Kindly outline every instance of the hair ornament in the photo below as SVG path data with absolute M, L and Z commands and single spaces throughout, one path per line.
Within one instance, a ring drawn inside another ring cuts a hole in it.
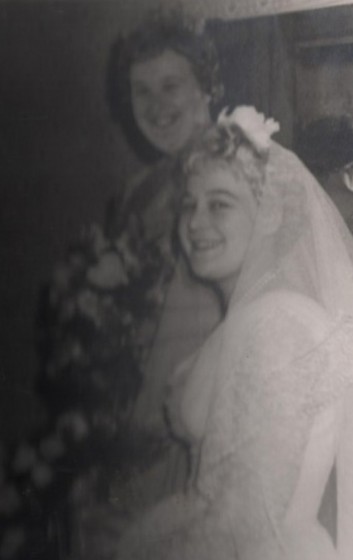
M 255 108 L 251 106 L 240 106 L 235 108 L 232 112 L 228 113 L 229 109 L 228 107 L 224 108 L 219 115 L 217 120 L 217 124 L 224 127 L 229 131 L 231 131 L 231 125 L 235 125 L 242 131 L 244 135 L 257 152 L 261 154 L 268 152 L 270 145 L 270 140 L 272 135 L 280 130 L 279 124 L 272 118 L 266 119 L 264 114 L 257 112 Z

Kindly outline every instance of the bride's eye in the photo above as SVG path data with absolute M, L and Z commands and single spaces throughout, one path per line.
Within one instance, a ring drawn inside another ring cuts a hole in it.
M 209 206 L 210 210 L 216 212 L 224 210 L 230 207 L 230 204 L 224 200 L 218 199 L 214 199 L 216 200 L 212 200 L 209 202 Z

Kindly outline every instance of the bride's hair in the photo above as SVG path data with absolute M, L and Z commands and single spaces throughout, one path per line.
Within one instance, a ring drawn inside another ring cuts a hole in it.
M 267 159 L 267 154 L 259 153 L 256 150 L 246 137 L 240 127 L 233 123 L 226 125 L 218 123 L 207 128 L 204 133 L 193 142 L 183 153 L 178 163 L 178 169 L 179 183 L 184 186 L 189 176 L 195 174 L 200 173 L 206 166 L 210 165 L 227 166 L 236 174 L 241 174 L 247 181 L 256 199 L 260 198 L 264 182 Z

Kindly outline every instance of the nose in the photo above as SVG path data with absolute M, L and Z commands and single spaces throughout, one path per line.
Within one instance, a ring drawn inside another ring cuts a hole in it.
M 167 106 L 167 104 L 164 95 L 156 92 L 151 94 L 146 102 L 146 110 L 148 114 L 151 118 L 155 118 L 159 116 L 160 112 L 164 110 Z
M 146 108 L 147 112 L 150 117 L 155 117 L 158 113 L 160 109 L 160 102 L 158 97 L 154 95 L 152 96 L 150 96 L 150 97 L 147 104 L 146 103 Z
M 208 214 L 206 209 L 202 204 L 197 204 L 190 213 L 188 224 L 188 228 L 191 233 L 195 233 L 203 230 L 208 227 L 209 223 Z
M 153 115 L 157 113 L 162 105 L 163 100 L 161 99 L 161 95 L 157 94 L 159 93 L 154 91 L 149 91 L 149 92 L 145 94 L 143 98 L 140 101 L 139 99 L 141 108 L 143 108 L 145 112 L 151 115 Z

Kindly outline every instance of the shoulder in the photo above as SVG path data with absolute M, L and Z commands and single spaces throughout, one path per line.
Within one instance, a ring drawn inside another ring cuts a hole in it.
M 309 322 L 311 325 L 319 327 L 327 324 L 328 316 L 323 307 L 313 299 L 294 291 L 288 290 L 276 290 L 266 294 L 253 301 L 249 306 L 247 310 L 247 315 L 249 318 L 265 320 L 271 318 L 271 320 L 298 321 L 305 323 Z
M 250 359 L 250 355 L 273 368 L 280 368 L 296 359 L 303 357 L 323 342 L 329 334 L 332 325 L 325 310 L 311 298 L 292 291 L 282 290 L 271 292 L 253 301 L 247 308 L 242 310 L 239 316 L 242 352 L 243 356 Z
M 139 220 L 143 223 L 145 233 L 148 238 L 153 239 L 162 238 L 171 234 L 174 223 L 174 213 L 175 209 L 174 200 L 174 184 L 172 178 L 171 164 L 167 161 L 162 161 L 141 176 L 139 181 L 135 180 L 133 188 L 129 190 L 127 195 L 123 204 L 123 215 L 129 219 L 133 216 L 137 216 Z
M 148 178 L 152 170 L 148 167 L 145 167 L 128 179 L 125 189 L 125 196 L 128 200 L 134 193 Z
M 294 291 L 286 290 L 276 290 L 267 293 L 254 300 L 240 311 L 242 321 L 243 325 L 255 328 L 266 325 L 270 322 L 273 324 L 278 322 L 286 324 L 300 323 L 304 324 L 320 333 L 325 331 L 329 323 L 328 315 L 324 308 L 313 299 Z
M 125 191 L 125 205 L 132 208 L 137 207 L 140 209 L 152 200 L 164 189 L 165 189 L 171 178 L 171 163 L 167 160 L 164 159 L 152 166 L 146 167 L 132 177 L 128 182 Z

